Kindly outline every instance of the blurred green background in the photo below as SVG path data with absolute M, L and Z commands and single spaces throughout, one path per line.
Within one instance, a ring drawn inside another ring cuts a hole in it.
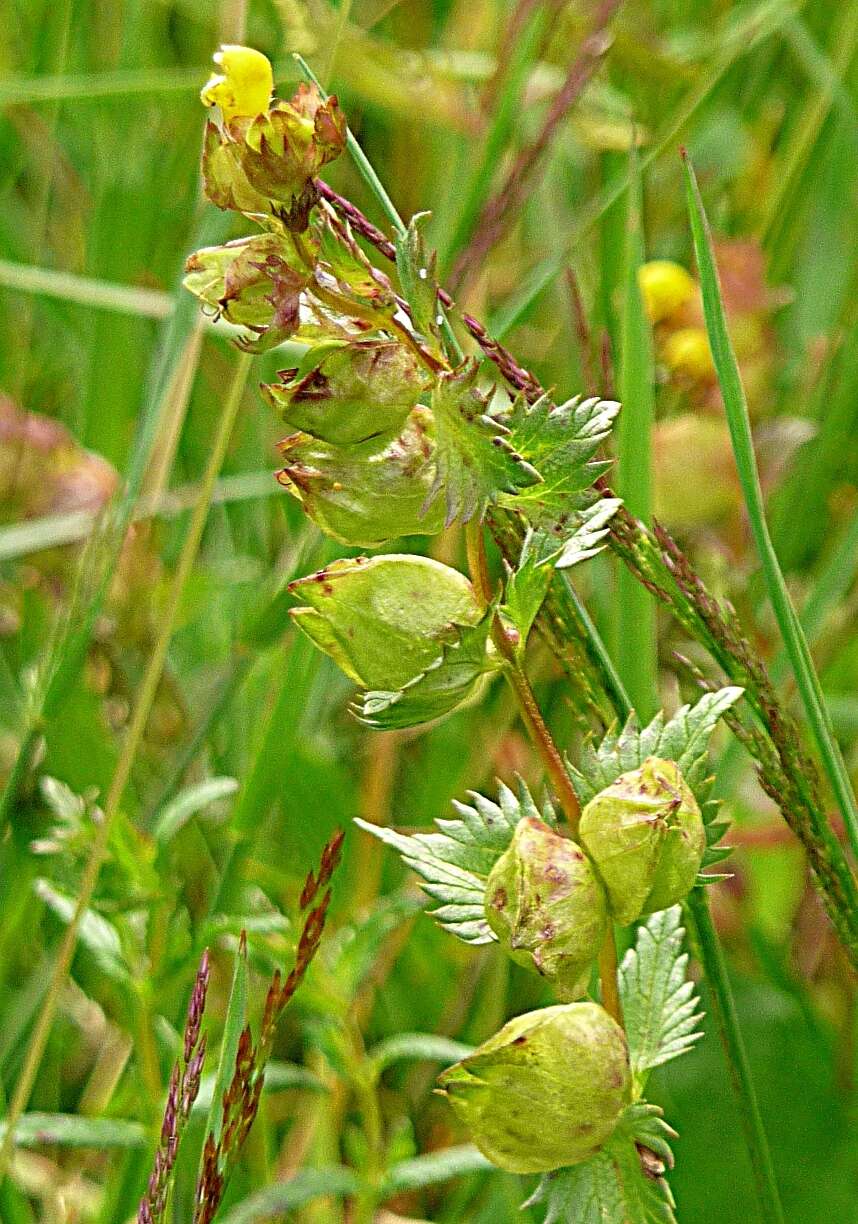
M 239 34 L 274 60 L 281 94 L 299 77 L 288 53 L 299 50 L 340 98 L 353 128 L 403 215 L 429 208 L 443 284 L 472 235 L 480 209 L 539 130 L 594 18 L 590 7 L 556 0 L 248 0 L 87 0 L 2 0 L 0 132 L 0 772 L 9 773 L 22 738 L 35 668 L 75 587 L 89 521 L 127 471 L 140 423 L 158 393 L 167 405 L 142 491 L 146 513 L 127 542 L 82 677 L 53 721 L 0 844 L 0 1083 L 12 1091 L 93 831 L 92 802 L 108 785 L 141 671 L 157 635 L 164 599 L 235 354 L 227 335 L 202 323 L 178 282 L 189 251 L 243 231 L 200 199 L 198 164 L 203 119 L 197 95 L 219 41 Z M 256 359 L 126 802 L 30 1103 L 31 1110 L 143 1124 L 125 1149 L 57 1142 L 23 1145 L 0 1203 L 2 1221 L 124 1221 L 136 1210 L 199 948 L 212 944 L 215 968 L 208 1026 L 215 1044 L 238 929 L 249 926 L 257 1013 L 272 966 L 289 960 L 296 891 L 330 833 L 355 817 L 425 827 L 469 788 L 539 774 L 507 694 L 498 688 L 439 726 L 397 736 L 368 734 L 348 716 L 349 683 L 290 629 L 281 584 L 345 551 L 319 535 L 274 480 L 278 426 L 254 389 L 284 362 L 276 352 Z M 858 549 L 858 4 L 649 2 L 619 4 L 601 65 L 562 121 L 503 237 L 459 285 L 457 300 L 494 326 L 547 387 L 610 393 L 618 347 L 629 144 L 639 142 L 647 255 L 692 269 L 678 146 L 690 149 L 716 235 L 731 327 L 745 378 L 774 541 L 803 617 L 847 763 L 858 768 L 858 637 L 855 626 Z M 545 1000 L 538 983 L 489 950 L 465 950 L 420 915 L 417 887 L 368 837 L 350 830 L 325 947 L 284 1026 L 277 1059 L 306 1065 L 313 1077 L 269 1092 L 230 1202 L 303 1166 L 366 1161 L 366 1125 L 357 1094 L 365 1048 L 398 1031 L 438 1032 L 467 1043 L 484 1039 L 508 1016 Z M 718 788 L 735 823 L 733 877 L 712 894 L 728 957 L 789 1221 L 858 1221 L 858 1145 L 855 1138 L 855 987 L 809 883 L 804 859 L 737 746 L 718 740 Z M 716 593 L 731 599 L 790 702 L 792 689 L 753 554 L 695 301 L 656 322 L 655 507 Z M 653 1078 L 654 1095 L 679 1133 L 673 1186 L 680 1220 L 708 1224 L 754 1219 L 749 1171 L 718 1040 L 710 1031 L 700 1048 Z M 436 1067 L 409 1063 L 384 1073 L 378 1092 L 388 1162 L 464 1140 L 445 1104 L 430 1094 Z M 486 1224 L 523 1219 L 519 1179 L 477 1174 L 396 1199 L 389 1208 L 405 1218 Z M 618 652 L 616 564 L 604 555 L 581 570 L 580 589 L 610 648 Z M 533 662 L 540 697 L 559 739 L 573 751 L 579 732 L 567 682 L 537 650 Z M 674 652 L 703 658 L 668 621 L 659 622 L 662 702 L 672 708 L 692 690 Z M 331 166 L 330 182 L 383 223 L 347 158 Z M 250 831 L 247 861 L 225 898 L 221 882 L 234 827 Z M 345 1219 L 337 1202 L 321 1200 L 293 1215 L 308 1224 Z M 174 1218 L 186 1219 L 194 1162 L 187 1156 Z M 432 546 L 447 562 L 462 558 L 454 531 Z

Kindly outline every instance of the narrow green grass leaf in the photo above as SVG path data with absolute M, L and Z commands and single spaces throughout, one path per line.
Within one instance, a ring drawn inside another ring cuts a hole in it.
M 0 527 L 0 561 L 11 560 L 85 539 L 93 530 L 97 521 L 96 516 L 86 510 L 62 514 L 48 515 Z M 282 495 L 282 489 L 277 484 L 271 471 L 236 473 L 216 481 L 211 501 L 214 506 Z M 195 484 L 175 489 L 159 498 L 154 504 L 148 499 L 141 499 L 133 516 L 135 522 L 152 517 L 172 519 L 192 508 L 199 495 L 199 486 Z
M 447 1181 L 453 1178 L 476 1172 L 495 1170 L 494 1166 L 473 1145 L 462 1145 L 433 1152 L 396 1163 L 388 1170 L 384 1187 L 385 1196 L 421 1189 Z
M 630 156 L 630 184 L 627 223 L 625 270 L 625 300 L 622 324 L 622 346 L 619 383 L 622 408 L 617 429 L 618 442 L 617 491 L 631 513 L 647 525 L 651 522 L 652 496 L 652 430 L 655 411 L 654 364 L 651 328 L 645 311 L 638 281 L 638 271 L 644 259 L 644 243 L 642 227 L 642 190 L 636 146 L 632 145 Z M 625 567 L 621 566 L 618 575 L 617 655 L 619 670 L 640 718 L 647 721 L 654 714 L 657 702 L 656 624 L 654 598 Z
M 845 824 L 853 854 L 858 855 L 858 809 L 848 773 L 838 745 L 803 630 L 791 600 L 769 532 L 755 456 L 747 404 L 738 365 L 728 330 L 708 223 L 693 168 L 686 155 L 684 159 L 689 213 L 700 278 L 707 331 L 723 399 L 738 473 L 756 548 L 762 567 L 767 590 L 792 667 L 803 706 L 825 770 Z
M 298 1064 L 274 1060 L 266 1064 L 263 1093 L 269 1093 L 292 1089 L 300 1089 L 323 1093 L 328 1090 L 326 1085 L 308 1069 Z M 209 1113 L 215 1098 L 216 1074 L 203 1077 L 197 1097 L 193 1104 L 192 1111 L 195 1116 Z
M 237 792 L 239 785 L 238 781 L 230 776 L 208 779 L 183 791 L 161 811 L 153 827 L 153 835 L 159 843 L 166 843 L 194 816 L 211 804 Z
M 99 1151 L 147 1147 L 149 1138 L 145 1127 L 138 1122 L 115 1118 L 89 1118 L 71 1114 L 30 1112 L 21 1116 L 15 1126 L 15 1143 L 17 1148 L 32 1148 L 46 1146 L 77 1148 L 89 1148 Z M 6 1124 L 0 1121 L 0 1138 L 6 1133 Z
M 511 141 L 518 113 L 522 108 L 522 95 L 544 27 L 544 13 L 541 6 L 537 6 L 515 44 L 511 61 L 506 68 L 502 85 L 489 129 L 486 135 L 481 157 L 463 191 L 458 192 L 460 203 L 458 218 L 455 227 L 442 247 L 442 264 L 447 267 L 451 260 L 469 241 L 491 188 L 496 169 Z
M 405 1060 L 436 1061 L 446 1065 L 460 1060 L 471 1055 L 474 1047 L 440 1036 L 428 1033 L 399 1033 L 377 1044 L 369 1053 L 369 1057 L 377 1073 L 396 1062 Z
M 161 291 L 120 284 L 40 267 L 0 260 L 0 286 L 20 292 L 41 295 L 85 306 L 160 320 L 167 318 L 174 308 L 174 297 Z
M 237 951 L 217 1069 L 212 1090 L 211 1103 L 204 1132 L 206 1136 L 213 1134 L 216 1143 L 220 1136 L 223 1112 L 222 1099 L 232 1080 L 240 1036 L 247 1023 L 248 969 L 246 940 L 242 937 Z M 200 1164 L 200 1176 L 203 1169 Z
M 314 1169 L 310 1168 L 299 1170 L 289 1181 L 268 1187 L 252 1195 L 225 1213 L 221 1218 L 220 1224 L 253 1224 L 257 1221 L 265 1221 L 320 1198 L 331 1197 L 339 1199 L 352 1194 L 358 1189 L 359 1182 L 355 1172 L 343 1166 L 336 1165 Z
M 695 887 L 688 896 L 685 906 L 692 925 L 690 929 L 696 938 L 696 952 L 705 969 L 711 1008 L 717 1022 L 733 1087 L 753 1176 L 760 1215 L 765 1224 L 785 1224 L 778 1188 L 744 1040 L 741 1030 L 725 959 L 711 915 L 707 895 L 702 887 Z

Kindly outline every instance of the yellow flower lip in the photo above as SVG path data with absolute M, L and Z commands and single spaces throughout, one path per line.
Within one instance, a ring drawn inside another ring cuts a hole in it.
M 651 322 L 658 323 L 669 320 L 679 309 L 697 295 L 697 285 L 687 270 L 680 265 L 670 260 L 651 260 L 641 266 L 638 273 L 639 284 L 645 307 Z
M 668 336 L 664 342 L 661 355 L 665 365 L 674 373 L 696 380 L 705 380 L 710 378 L 716 373 L 706 330 L 698 327 L 681 328 Z
M 221 71 L 212 75 L 201 90 L 200 97 L 203 104 L 208 107 L 220 106 L 225 124 L 229 124 L 236 117 L 254 117 L 267 111 L 273 90 L 273 70 L 270 62 L 264 54 L 252 48 L 240 45 L 224 44 L 213 56 L 214 63 Z

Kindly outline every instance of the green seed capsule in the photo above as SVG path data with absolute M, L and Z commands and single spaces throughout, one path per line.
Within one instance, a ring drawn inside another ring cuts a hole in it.
M 332 345 L 314 368 L 298 377 L 294 372 L 282 382 L 263 386 L 262 390 L 268 401 L 288 425 L 323 441 L 339 445 L 352 445 L 401 429 L 427 384 L 425 375 L 409 350 L 394 341 L 360 340 L 344 345 Z
M 469 1056 L 443 1073 L 438 1080 L 458 1116 L 467 1126 L 478 1148 L 498 1167 L 516 1173 L 537 1173 L 579 1163 L 593 1156 L 612 1133 L 631 1096 L 631 1078 L 626 1041 L 622 1029 L 602 1007 L 589 1001 L 553 1006 L 516 1017 Z
M 305 513 L 329 536 L 345 544 L 373 547 L 391 539 L 413 534 L 435 534 L 443 528 L 444 506 L 437 500 L 427 509 L 426 505 L 436 472 L 429 410 L 415 407 L 401 432 L 393 438 L 388 434 L 379 439 L 350 446 L 335 446 L 298 433 L 280 445 L 286 464 L 277 479 L 301 502 Z
M 366 689 L 392 691 L 402 688 L 441 656 L 446 644 L 458 638 L 458 628 L 478 624 L 485 612 L 467 577 L 431 558 L 395 554 L 369 558 L 361 557 L 336 561 L 314 574 L 291 583 L 289 589 L 309 605 L 292 609 L 291 614 L 295 623 L 357 683 Z
M 580 840 L 606 887 L 610 911 L 618 923 L 625 925 L 646 914 L 662 910 L 682 900 L 694 885 L 706 845 L 705 830 L 699 806 L 674 761 L 650 757 L 637 769 L 624 774 L 589 802 L 581 815 Z
M 485 904 L 487 921 L 510 958 L 554 982 L 563 999 L 578 999 L 587 989 L 591 968 L 603 941 L 607 923 L 607 907 L 604 889 L 580 846 L 554 832 L 546 823 L 531 816 L 520 819 L 508 850 L 498 860 L 488 877 Z

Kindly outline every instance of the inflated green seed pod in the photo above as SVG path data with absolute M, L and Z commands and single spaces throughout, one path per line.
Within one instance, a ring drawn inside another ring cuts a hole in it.
M 351 446 L 336 446 L 299 434 L 285 440 L 280 448 L 286 462 L 277 479 L 302 502 L 304 511 L 325 533 L 345 544 L 371 547 L 408 534 L 435 534 L 443 528 L 444 506 L 437 499 L 427 508 L 426 503 L 435 478 L 434 446 L 431 435 L 431 413 L 420 407 L 413 410 L 400 433 Z
M 283 382 L 263 385 L 262 391 L 268 401 L 287 424 L 323 441 L 339 445 L 350 445 L 400 430 L 427 384 L 426 375 L 409 349 L 394 341 L 367 339 L 332 346 L 313 369 L 299 376 L 293 371 L 284 371 Z
M 623 926 L 646 914 L 662 910 L 682 900 L 694 885 L 706 845 L 705 829 L 698 803 L 674 762 L 650 756 L 639 769 L 625 773 L 588 803 L 581 815 L 580 840 L 606 887 L 610 913 Z
M 554 983 L 562 999 L 577 999 L 586 992 L 592 966 L 603 942 L 607 924 L 607 904 L 604 889 L 582 849 L 572 841 L 557 834 L 547 823 L 533 817 L 523 817 L 518 823 L 511 844 L 492 869 L 487 881 L 485 907 L 487 921 L 504 949 L 514 961 L 532 969 Z
M 430 558 L 407 554 L 337 560 L 313 575 L 291 582 L 289 589 L 309 605 L 292 609 L 291 615 L 296 624 L 355 681 L 366 689 L 392 691 L 401 688 L 442 656 L 445 645 L 458 639 L 458 628 L 477 624 L 486 613 L 466 576 Z
M 470 1056 L 443 1072 L 438 1082 L 480 1150 L 498 1167 L 516 1173 L 539 1173 L 582 1162 L 594 1155 L 610 1136 L 631 1096 L 631 1077 L 626 1040 L 622 1029 L 602 1007 L 589 1001 L 548 1007 L 514 1018 Z
M 278 334 L 294 331 L 299 323 L 299 297 L 310 277 L 307 271 L 298 264 L 292 239 L 286 235 L 267 233 L 238 239 L 221 245 L 202 248 L 190 256 L 186 262 L 184 286 L 214 312 L 233 323 L 257 329 L 270 327 L 277 317 Z

